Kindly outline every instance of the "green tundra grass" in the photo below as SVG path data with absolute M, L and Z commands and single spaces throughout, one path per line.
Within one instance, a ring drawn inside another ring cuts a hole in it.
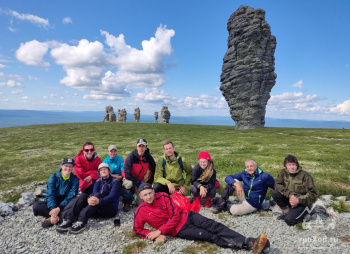
M 315 129 L 293 128 L 263 128 L 251 130 L 236 130 L 231 126 L 224 126 L 177 124 L 95 122 L 93 123 L 75 123 L 4 128 L 0 128 L 0 191 L 8 190 L 20 185 L 28 184 L 34 181 L 47 181 L 49 176 L 59 168 L 63 157 L 74 157 L 85 141 L 92 141 L 101 159 L 105 159 L 108 145 L 116 144 L 118 148 L 118 154 L 124 158 L 134 149 L 138 138 L 144 138 L 148 141 L 150 152 L 156 160 L 163 155 L 162 146 L 164 141 L 169 140 L 173 142 L 177 150 L 194 166 L 197 162 L 198 153 L 202 150 L 208 151 L 213 158 L 218 178 L 224 186 L 224 176 L 243 171 L 245 159 L 254 158 L 263 170 L 276 177 L 283 166 L 284 157 L 288 154 L 295 154 L 303 168 L 313 176 L 319 194 L 345 195 L 350 198 L 349 180 L 350 174 L 350 129 Z

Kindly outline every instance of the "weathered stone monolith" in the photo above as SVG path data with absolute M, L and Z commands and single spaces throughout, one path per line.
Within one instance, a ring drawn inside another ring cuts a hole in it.
M 106 106 L 105 110 L 105 114 L 103 120 L 103 122 L 109 122 L 116 121 L 116 116 L 114 112 L 113 107 L 109 105 L 110 106 Z
M 140 116 L 140 108 L 138 107 L 134 109 L 134 117 L 133 121 L 135 122 L 139 122 Z
M 230 17 L 227 24 L 227 29 L 229 33 L 228 42 L 228 49 L 223 59 L 223 63 L 221 77 L 221 84 L 220 89 L 230 108 L 231 117 L 235 122 L 235 129 L 250 129 L 264 127 L 265 121 L 266 106 L 269 99 L 271 90 L 274 85 L 277 76 L 275 72 L 274 61 L 274 54 L 276 46 L 276 37 L 271 34 L 271 30 L 269 25 L 265 20 L 265 11 L 261 9 L 254 9 L 248 6 L 240 6 Z
M 127 118 L 127 114 L 126 109 L 118 109 L 118 112 L 116 121 L 119 122 L 126 122 Z
M 157 123 L 158 123 L 158 112 L 154 112 L 154 122 Z
M 171 116 L 170 111 L 169 111 L 167 106 L 163 106 L 161 110 L 161 118 L 160 123 L 169 123 L 170 117 Z

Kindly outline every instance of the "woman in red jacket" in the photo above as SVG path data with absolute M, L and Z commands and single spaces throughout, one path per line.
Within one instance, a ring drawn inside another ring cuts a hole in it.
M 94 146 L 92 142 L 87 142 L 83 145 L 83 149 L 79 151 L 77 155 L 74 159 L 76 164 L 74 168 L 75 174 L 79 179 L 79 187 L 82 193 L 91 194 L 93 190 L 93 183 L 100 178 L 97 174 L 98 167 L 102 160 L 98 156 L 95 150 Z

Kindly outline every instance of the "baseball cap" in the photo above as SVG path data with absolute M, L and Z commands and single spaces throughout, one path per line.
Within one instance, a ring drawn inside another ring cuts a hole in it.
M 142 145 L 140 144 L 147 146 L 147 141 L 146 140 L 141 138 L 142 139 L 138 139 L 137 142 L 137 146 Z
M 108 168 L 111 174 L 111 170 L 109 164 L 105 163 L 100 163 L 98 167 L 97 174 L 100 178 L 101 177 L 100 174 L 100 169 L 104 167 Z
M 152 185 L 148 183 L 143 183 L 138 187 L 138 191 L 140 192 L 144 190 L 151 189 L 153 189 Z
M 70 164 L 75 165 L 74 159 L 70 158 L 64 158 L 62 162 L 62 166 L 64 164 Z
M 114 149 L 117 150 L 117 147 L 115 145 L 112 145 L 108 146 L 108 151 L 110 151 Z

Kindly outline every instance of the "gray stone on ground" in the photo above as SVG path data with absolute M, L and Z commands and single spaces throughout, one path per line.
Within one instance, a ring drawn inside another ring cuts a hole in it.
M 13 210 L 12 209 L 9 204 L 5 203 L 1 201 L 0 202 L 0 216 L 4 217 L 6 216 L 10 216 L 14 214 Z
M 161 110 L 161 118 L 160 123 L 169 123 L 170 117 L 171 116 L 170 111 L 169 111 L 167 106 L 163 106 Z
M 114 112 L 113 108 L 110 104 L 109 106 L 106 106 L 105 110 L 105 114 L 103 120 L 103 122 L 115 122 L 116 120 L 116 116 Z
M 140 118 L 140 108 L 138 107 L 134 109 L 134 117 L 133 122 L 139 122 Z
M 223 60 L 222 71 L 220 79 L 221 83 L 220 89 L 228 104 L 231 117 L 235 122 L 235 129 L 250 129 L 264 127 L 265 121 L 266 106 L 269 99 L 271 90 L 274 85 L 277 76 L 275 72 L 274 54 L 276 46 L 276 37 L 271 34 L 271 30 L 269 25 L 265 20 L 265 11 L 261 9 L 257 9 L 247 6 L 240 6 L 230 17 L 227 24 L 227 29 L 229 33 L 228 40 L 228 48 Z
M 18 204 L 17 204 L 19 208 L 23 207 L 27 207 L 32 205 L 35 201 L 35 197 L 33 193 L 31 192 L 24 192 L 26 193 L 22 193 L 22 197 L 19 199 Z

